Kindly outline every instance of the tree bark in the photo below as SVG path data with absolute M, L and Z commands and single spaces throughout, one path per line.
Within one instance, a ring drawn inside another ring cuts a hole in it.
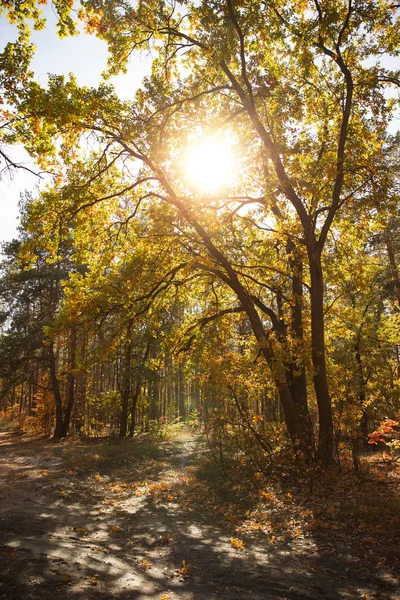
M 313 378 L 314 388 L 316 396 L 319 418 L 319 428 L 318 457 L 322 464 L 327 465 L 333 462 L 334 454 L 333 417 L 327 377 L 325 350 L 324 315 L 324 302 L 323 277 L 320 252 L 315 243 L 307 245 L 309 262 L 311 283 L 311 325 L 312 347 Z
M 70 343 L 70 351 L 69 372 L 68 379 L 67 398 L 67 402 L 64 415 L 62 427 L 62 437 L 66 437 L 68 433 L 70 424 L 72 409 L 74 404 L 75 398 L 75 375 L 76 361 L 77 339 L 77 335 L 76 330 L 74 327 L 71 332 Z
M 52 341 L 48 348 L 50 368 L 50 382 L 55 401 L 56 409 L 56 419 L 55 430 L 53 436 L 54 439 L 61 439 L 63 436 L 63 419 L 62 402 L 62 398 L 60 390 L 59 381 L 57 377 L 56 358 L 54 350 L 54 345 Z

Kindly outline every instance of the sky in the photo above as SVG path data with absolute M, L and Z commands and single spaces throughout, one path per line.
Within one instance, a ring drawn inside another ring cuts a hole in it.
M 44 6 L 43 12 L 47 20 L 47 26 L 44 31 L 32 32 L 32 39 L 37 47 L 32 66 L 37 81 L 42 85 L 46 84 L 48 73 L 62 75 L 67 75 L 72 71 L 81 85 L 96 86 L 101 80 L 101 73 L 105 69 L 107 60 L 107 44 L 93 36 L 82 33 L 76 37 L 59 39 L 55 30 L 56 18 L 51 4 Z M 0 181 L 0 242 L 10 240 L 17 236 L 18 216 L 18 204 L 21 194 L 26 190 L 35 192 L 40 181 L 37 177 L 25 171 L 19 170 L 10 176 L 3 175 Z M 148 62 L 137 54 L 131 61 L 127 74 L 110 79 L 115 86 L 120 97 L 124 99 L 132 99 L 135 91 L 148 71 Z M 0 51 L 7 43 L 16 40 L 16 28 L 8 23 L 7 19 L 3 15 L 0 19 Z M 22 147 L 13 147 L 8 150 L 9 157 L 18 162 L 24 162 L 28 168 L 36 169 L 34 165 Z

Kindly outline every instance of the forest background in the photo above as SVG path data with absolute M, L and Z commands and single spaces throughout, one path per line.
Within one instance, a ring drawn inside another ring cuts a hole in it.
M 1 408 L 5 417 L 61 438 L 69 432 L 90 436 L 113 432 L 122 437 L 139 430 L 163 437 L 180 421 L 204 427 L 223 461 L 226 454 L 263 470 L 271 458 L 284 453 L 291 461 L 331 465 L 351 458 L 354 469 L 372 442 L 398 449 L 400 356 L 399 199 L 398 71 L 399 5 L 385 0 L 233 2 L 138 2 L 89 0 L 76 7 L 63 0 L 54 3 L 60 36 L 75 36 L 78 25 L 108 44 L 109 56 L 103 82 L 93 87 L 81 86 L 75 76 L 50 75 L 45 83 L 37 80 L 29 67 L 34 53 L 30 31 L 45 27 L 38 2 L 0 2 L 2 15 L 18 28 L 18 40 L 8 43 L 0 56 L 2 177 L 12 170 L 16 179 L 25 168 L 11 157 L 10 144 L 22 144 L 48 182 L 40 192 L 24 194 L 18 239 L 4 245 L 0 290 L 3 322 L 0 343 Z M 127 71 L 130 57 L 141 53 L 150 69 L 132 100 L 122 98 L 109 79 Z

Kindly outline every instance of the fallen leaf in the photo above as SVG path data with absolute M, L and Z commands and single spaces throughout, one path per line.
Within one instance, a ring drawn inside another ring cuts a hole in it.
M 230 538 L 230 542 L 232 547 L 238 550 L 240 550 L 244 549 L 245 545 L 243 541 L 237 538 Z
M 78 533 L 86 534 L 87 533 L 87 529 L 84 527 L 74 527 L 74 531 Z

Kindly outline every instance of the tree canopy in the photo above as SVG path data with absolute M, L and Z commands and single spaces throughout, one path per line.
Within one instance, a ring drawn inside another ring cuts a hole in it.
M 133 388 L 128 375 L 134 355 L 141 369 L 154 367 L 146 395 L 155 398 L 156 354 L 162 352 L 176 373 L 176 390 L 183 390 L 183 356 L 195 379 L 208 359 L 210 386 L 214 369 L 220 405 L 225 393 L 251 433 L 266 443 L 260 424 L 268 415 L 258 413 L 254 403 L 259 395 L 279 400 L 281 416 L 296 454 L 332 463 L 344 412 L 349 425 L 365 440 L 382 377 L 387 383 L 384 406 L 398 412 L 398 341 L 381 333 L 398 327 L 398 138 L 392 126 L 398 107 L 399 71 L 391 67 L 399 52 L 399 5 L 385 0 L 302 0 L 186 2 L 86 0 L 76 15 L 90 33 L 106 41 L 109 49 L 108 77 L 124 71 L 136 51 L 152 53 L 152 70 L 131 101 L 122 101 L 107 81 L 96 88 L 80 87 L 74 77 L 50 76 L 46 88 L 37 83 L 29 71 L 15 69 L 15 54 L 22 47 L 27 65 L 31 54 L 25 19 L 42 26 L 35 1 L 23 10 L 9 2 L 3 8 L 20 26 L 19 46 L 5 48 L 0 63 L 4 99 L 10 104 L 6 141 L 22 143 L 43 169 L 54 171 L 54 184 L 31 201 L 23 225 L 27 233 L 22 252 L 28 262 L 38 238 L 50 264 L 61 261 L 67 240 L 75 266 L 67 279 L 54 331 L 69 333 L 69 390 L 76 388 L 76 345 L 101 331 L 111 353 L 121 343 L 120 389 L 125 389 L 125 409 Z M 223 169 L 225 149 L 230 148 L 232 167 L 226 178 L 211 186 L 212 163 L 201 158 L 215 148 L 216 173 Z M 60 35 L 75 32 L 67 3 L 57 3 Z M 188 176 L 187 157 L 198 146 L 196 177 Z

